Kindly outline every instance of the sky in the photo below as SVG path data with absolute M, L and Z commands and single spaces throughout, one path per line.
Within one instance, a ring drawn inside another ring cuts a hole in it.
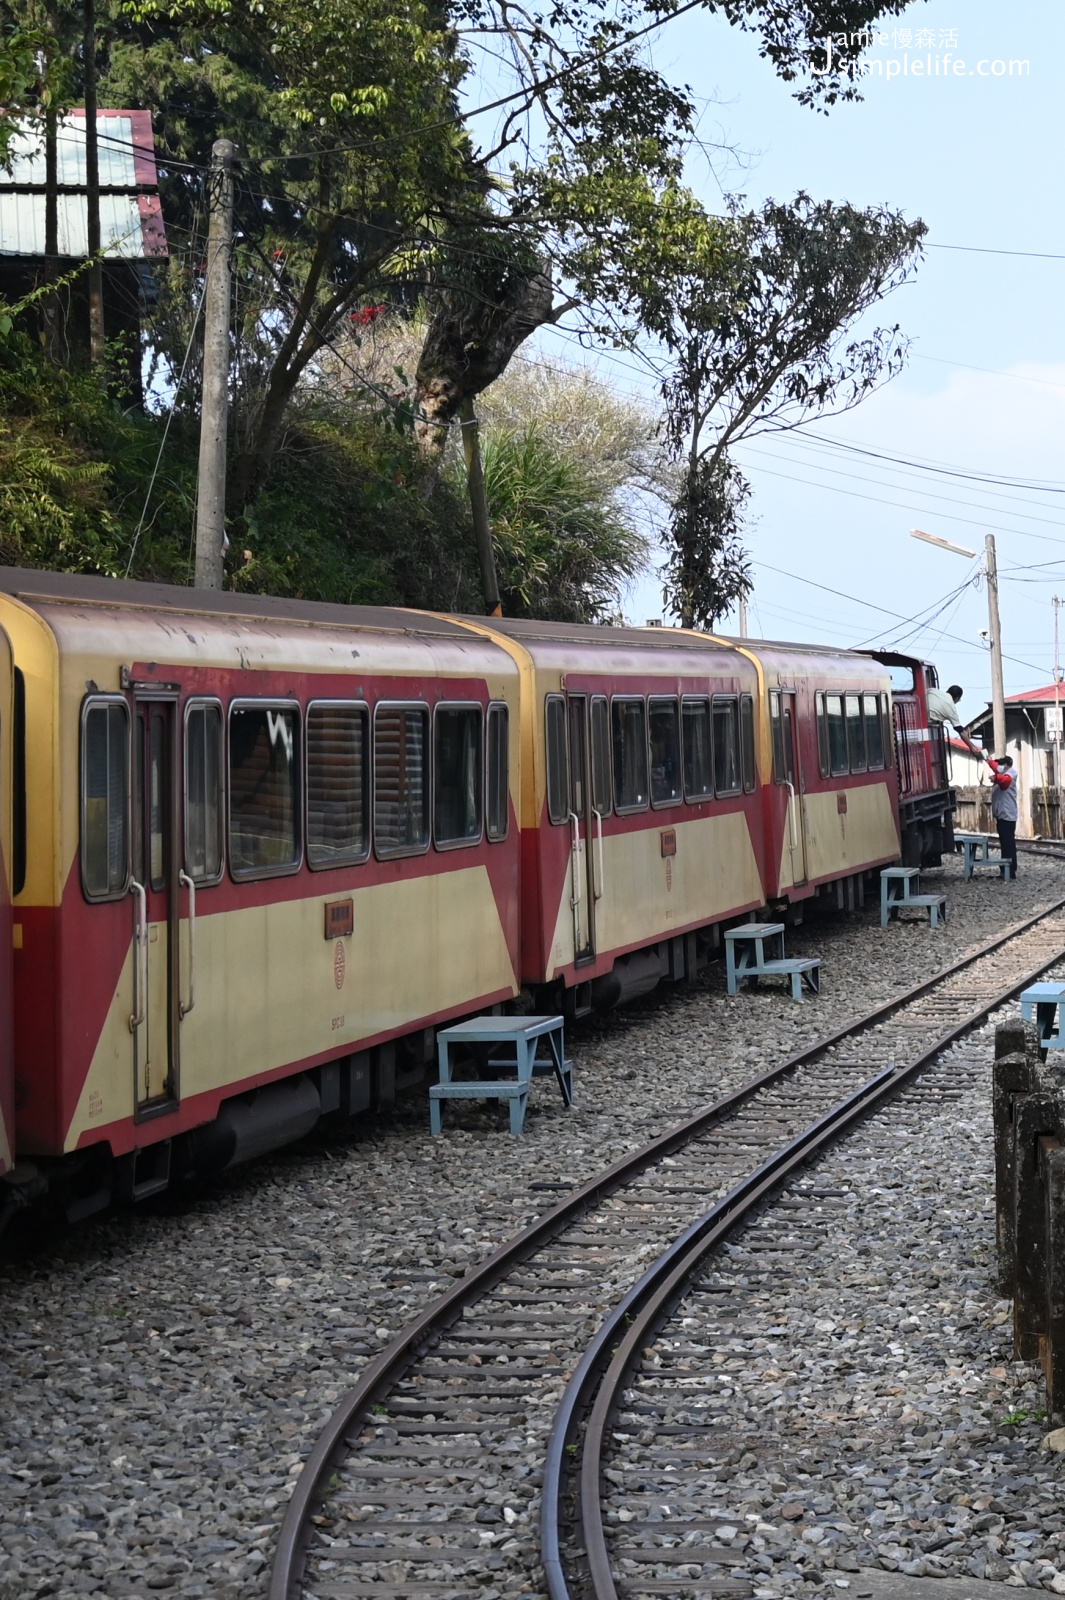
M 1053 680 L 1054 594 L 1065 596 L 1065 293 L 1065 212 L 1062 207 L 1062 108 L 1065 103 L 1065 7 L 1055 0 L 917 0 L 900 17 L 884 19 L 861 100 L 820 115 L 800 106 L 757 53 L 757 41 L 698 11 L 665 25 L 653 40 L 653 60 L 669 77 L 688 83 L 704 108 L 700 134 L 716 150 L 692 152 L 686 179 L 710 208 L 719 210 L 724 192 L 782 200 L 798 191 L 862 206 L 887 203 L 928 224 L 925 255 L 913 281 L 881 304 L 877 322 L 899 324 L 913 342 L 906 371 L 856 409 L 793 433 L 766 434 L 734 452 L 753 487 L 747 538 L 756 583 L 748 614 L 751 635 L 844 645 L 893 644 L 937 662 L 941 682 L 964 685 L 963 712 L 972 717 L 990 697 L 987 595 L 980 575 L 986 534 L 997 540 L 1006 694 Z M 594 357 L 601 375 L 619 388 L 653 390 L 653 380 L 626 356 Z M 661 584 L 649 573 L 626 597 L 628 617 L 639 622 L 662 615 Z M 916 527 L 978 553 L 973 560 L 919 543 L 909 535 Z M 547 334 L 544 351 L 573 361 L 580 351 L 566 334 Z

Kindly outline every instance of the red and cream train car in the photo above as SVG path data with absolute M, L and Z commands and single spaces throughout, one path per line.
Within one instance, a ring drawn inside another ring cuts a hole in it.
M 23 867 L 14 850 L 17 802 L 21 786 L 15 767 L 15 750 L 24 748 L 21 733 L 23 711 L 20 696 L 16 694 L 16 681 L 10 640 L 0 627 L 0 1178 L 13 1170 L 15 1155 L 15 1086 L 13 1040 L 13 933 L 11 895 Z
M 137 1198 L 163 1187 L 174 1172 L 220 1167 L 300 1135 L 328 1110 L 355 1111 L 392 1092 L 395 1040 L 427 1056 L 436 1023 L 512 999 L 519 989 L 519 841 L 509 783 L 518 778 L 518 672 L 509 654 L 489 638 L 443 617 L 296 603 L 24 571 L 0 572 L 0 622 L 11 641 L 27 719 L 23 874 L 14 892 L 17 1133 L 20 1159 L 71 1156 L 67 1211 L 92 1210 L 114 1186 Z
M 581 1014 L 699 971 L 727 924 L 768 907 L 796 918 L 810 898 L 857 904 L 864 873 L 898 857 L 897 783 L 890 736 L 890 672 L 872 656 L 658 629 L 598 628 L 314 604 L 10 569 L 0 574 L 0 1173 L 18 1156 L 7 1205 L 51 1184 L 69 1216 L 89 1213 L 116 1192 L 144 1198 L 180 1175 L 219 1169 L 303 1134 L 322 1116 L 389 1104 L 397 1086 L 423 1076 L 441 1023 L 514 1001 Z
M 572 1012 L 606 1006 L 651 988 L 662 978 L 693 975 L 699 960 L 695 934 L 765 903 L 765 861 L 756 749 L 757 668 L 745 654 L 706 636 L 663 629 L 602 628 L 493 619 L 488 628 L 512 653 L 522 677 L 522 711 L 523 977 L 528 985 L 563 985 Z
M 806 646 L 734 641 L 759 664 L 759 704 L 764 706 L 769 748 L 765 753 L 764 797 L 767 862 L 766 901 L 793 904 L 830 891 L 840 907 L 861 903 L 865 873 L 898 859 L 897 784 L 891 739 L 889 676 L 879 662 L 858 654 Z

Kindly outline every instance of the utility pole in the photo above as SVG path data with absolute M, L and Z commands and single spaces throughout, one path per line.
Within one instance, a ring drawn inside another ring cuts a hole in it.
M 100 259 L 101 240 L 97 108 L 97 84 L 95 22 L 95 0 L 83 0 L 84 14 L 83 52 L 87 211 L 87 252 L 90 259 L 88 279 L 90 358 L 93 365 L 100 365 L 104 359 L 105 342 L 102 265 Z
M 1006 724 L 998 592 L 998 582 L 996 548 L 994 534 L 988 534 L 985 539 L 985 573 L 987 585 L 991 660 L 994 743 L 996 755 L 1006 754 Z
M 472 397 L 468 397 L 461 403 L 460 420 L 472 515 L 477 543 L 486 614 L 495 618 L 503 615 L 499 592 L 492 538 L 479 444 L 479 428 Z
M 45 29 L 49 41 L 41 59 L 42 87 L 48 95 L 44 118 L 45 180 L 44 233 L 44 283 L 49 289 L 58 275 L 58 120 L 56 108 L 56 90 L 53 69 L 58 49 L 58 10 L 53 0 L 46 6 Z M 42 328 L 44 344 L 48 357 L 58 365 L 61 361 L 61 344 L 59 332 L 60 310 L 56 293 L 48 292 L 42 303 Z
M 231 268 L 232 261 L 235 146 L 228 138 L 214 141 L 208 182 L 209 222 L 204 310 L 204 342 L 194 578 L 195 587 L 221 589 L 224 580 L 225 506 L 230 338 Z
M 1062 837 L 1061 796 L 1061 757 L 1062 735 L 1061 704 L 1061 674 L 1059 662 L 1059 620 L 1060 610 L 1065 601 L 1054 595 L 1052 602 L 1054 610 L 1054 675 L 1055 697 L 1054 774 L 1056 829 L 1056 837 Z
M 739 634 L 741 638 L 748 638 L 748 624 L 747 601 L 745 596 L 741 596 L 739 600 Z

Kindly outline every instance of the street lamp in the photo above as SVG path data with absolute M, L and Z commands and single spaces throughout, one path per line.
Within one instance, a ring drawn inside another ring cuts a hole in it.
M 993 731 L 995 751 L 1004 754 L 1006 746 L 1006 724 L 998 597 L 997 559 L 994 534 L 985 536 L 985 553 L 983 569 L 987 584 L 992 679 Z M 918 529 L 911 529 L 911 536 L 919 540 L 971 559 L 976 557 L 976 552 Z

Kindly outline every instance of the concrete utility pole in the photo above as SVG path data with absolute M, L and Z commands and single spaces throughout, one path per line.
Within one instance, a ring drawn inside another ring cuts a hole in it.
M 1059 620 L 1061 608 L 1065 601 L 1055 595 L 1052 600 L 1054 611 L 1054 658 L 1055 718 L 1056 729 L 1054 735 L 1054 786 L 1056 793 L 1057 836 L 1062 837 L 1061 794 L 1061 762 L 1062 734 L 1061 703 L 1061 674 L 1059 662 Z
M 741 638 L 748 638 L 748 624 L 747 601 L 745 597 L 739 598 L 739 634 Z
M 467 397 L 462 403 L 460 411 L 461 430 L 471 505 L 484 593 L 486 614 L 490 616 L 502 616 L 502 611 L 479 444 L 478 424 L 472 397 Z
M 996 755 L 1004 754 L 1006 750 L 1006 723 L 998 594 L 998 582 L 996 548 L 994 534 L 988 534 L 985 539 L 985 573 L 987 585 L 991 657 L 994 746 Z
M 232 261 L 235 145 L 226 138 L 214 142 L 208 183 L 209 227 L 204 308 L 204 342 L 194 581 L 196 588 L 221 588 L 223 583 L 223 559 L 225 544 L 225 506 L 230 338 L 231 267 Z
M 83 0 L 84 10 L 83 54 L 87 209 L 87 252 L 91 263 L 88 270 L 90 357 L 92 364 L 98 365 L 104 360 L 105 342 L 102 265 L 99 258 L 101 242 L 98 140 L 97 123 L 97 84 L 95 22 L 95 0 Z

